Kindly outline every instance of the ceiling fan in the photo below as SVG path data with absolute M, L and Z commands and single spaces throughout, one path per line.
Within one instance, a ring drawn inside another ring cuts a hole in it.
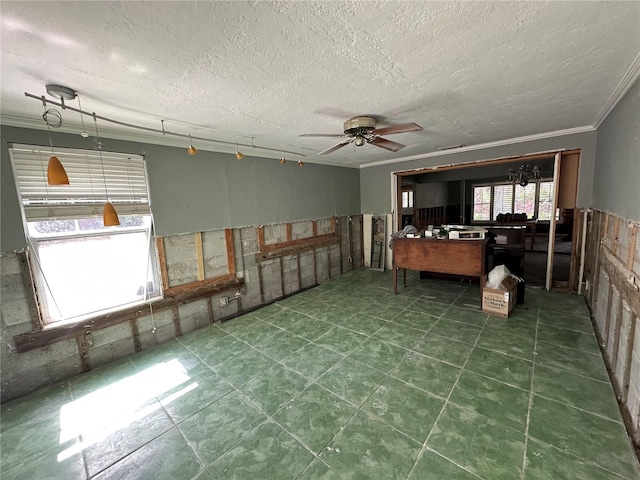
M 357 146 L 362 146 L 366 143 L 394 152 L 401 150 L 405 145 L 382 138 L 381 135 L 394 134 L 422 130 L 422 127 L 414 123 L 409 123 L 393 125 L 380 128 L 376 128 L 376 121 L 373 117 L 365 116 L 355 116 L 344 122 L 344 134 L 302 134 L 301 137 L 345 137 L 341 142 L 325 150 L 319 152 L 319 156 L 331 153 L 353 142 Z

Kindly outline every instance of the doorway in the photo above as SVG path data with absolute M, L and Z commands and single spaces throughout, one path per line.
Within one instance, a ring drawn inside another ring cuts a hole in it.
M 432 225 L 474 225 L 493 230 L 504 227 L 504 232 L 518 226 L 526 233 L 516 233 L 516 240 L 501 238 L 502 242 L 524 242 L 521 258 L 511 259 L 512 264 L 522 265 L 522 274 L 527 284 L 573 291 L 577 290 L 577 268 L 580 250 L 575 241 L 577 190 L 579 171 L 580 149 L 506 158 L 405 171 L 394 172 L 394 230 L 401 230 L 409 214 L 415 227 L 422 231 Z M 521 165 L 540 172 L 539 178 L 531 178 L 527 184 L 507 180 L 509 170 L 518 171 Z M 397 208 L 403 200 L 402 193 L 410 189 L 413 193 L 413 211 Z M 491 268 L 494 258 L 489 258 L 487 268 Z

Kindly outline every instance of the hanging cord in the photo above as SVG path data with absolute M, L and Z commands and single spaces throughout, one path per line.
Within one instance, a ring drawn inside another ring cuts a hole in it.
M 98 130 L 97 119 L 95 113 L 93 115 L 95 128 L 96 132 L 96 148 L 98 149 L 103 177 L 104 184 L 106 197 L 109 202 L 109 197 L 107 184 L 103 161 L 102 152 L 102 147 Z

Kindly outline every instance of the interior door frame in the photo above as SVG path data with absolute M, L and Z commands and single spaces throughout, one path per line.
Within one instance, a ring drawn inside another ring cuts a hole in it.
M 391 209 L 393 221 L 393 230 L 397 231 L 401 222 L 402 211 L 401 206 L 401 199 L 402 177 L 411 176 L 448 170 L 454 170 L 517 162 L 524 162 L 537 159 L 554 157 L 554 177 L 553 214 L 550 222 L 549 243 L 547 262 L 547 271 L 545 279 L 545 289 L 550 290 L 552 286 L 553 258 L 553 247 L 555 243 L 556 214 L 559 190 L 560 163 L 563 155 L 578 154 L 580 159 L 581 149 L 555 149 L 546 152 L 475 161 L 405 170 L 391 172 Z M 571 261 L 572 268 L 575 257 L 572 254 Z M 550 234 L 553 227 L 553 242 Z

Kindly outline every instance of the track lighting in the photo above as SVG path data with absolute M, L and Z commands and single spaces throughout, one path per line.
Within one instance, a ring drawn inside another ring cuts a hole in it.
M 280 159 L 280 161 L 279 159 L 280 164 L 284 165 L 286 163 L 286 159 L 284 154 L 284 150 Z
M 192 143 L 191 136 L 190 134 L 189 136 L 189 141 L 190 145 L 188 149 L 187 148 L 187 153 L 192 156 L 197 154 L 198 152 L 197 148 L 194 147 Z
M 304 162 L 301 161 L 303 160 L 299 160 L 298 162 L 298 166 L 301 167 L 305 166 L 304 165 Z
M 236 150 L 235 155 L 237 160 L 242 160 L 244 156 L 245 155 L 238 150 L 238 145 L 236 142 Z

